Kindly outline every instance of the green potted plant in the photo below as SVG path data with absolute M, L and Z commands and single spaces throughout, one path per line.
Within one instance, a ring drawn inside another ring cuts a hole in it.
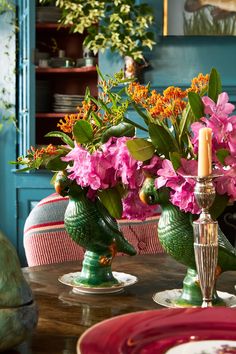
M 64 25 L 70 25 L 73 33 L 87 33 L 83 44 L 96 55 L 100 51 L 102 52 L 109 48 L 112 52 L 116 52 L 124 58 L 128 58 L 126 68 L 128 71 L 127 76 L 132 77 L 132 72 L 136 67 L 138 63 L 144 65 L 146 64 L 143 53 L 146 48 L 151 50 L 155 44 L 153 31 L 151 27 L 153 23 L 154 19 L 152 8 L 146 3 L 136 4 L 134 0 L 116 0 L 112 1 L 80 0 L 56 0 L 54 4 L 62 10 L 62 14 L 60 23 Z M 48 0 L 40 0 L 41 3 L 45 3 Z

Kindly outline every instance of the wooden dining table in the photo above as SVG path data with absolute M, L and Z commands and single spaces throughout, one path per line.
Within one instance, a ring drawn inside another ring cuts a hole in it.
M 81 270 L 81 263 L 78 261 L 24 268 L 23 273 L 29 283 L 39 310 L 39 316 L 37 326 L 28 340 L 20 345 L 16 350 L 7 352 L 13 354 L 43 354 L 47 353 L 54 354 L 76 354 L 76 345 L 79 338 L 88 328 L 99 322 L 112 317 L 133 312 L 154 309 L 164 308 L 153 301 L 153 295 L 157 292 L 169 289 L 182 288 L 182 282 L 186 272 L 186 268 L 165 254 L 156 254 L 154 255 L 140 255 L 132 257 L 126 256 L 116 257 L 113 262 L 113 271 L 123 272 L 137 276 L 138 282 L 130 286 L 124 288 L 123 292 L 111 294 L 76 294 L 72 292 L 72 288 L 59 282 L 58 278 L 65 274 Z M 222 274 L 217 283 L 217 290 L 235 294 L 236 272 L 227 272 Z

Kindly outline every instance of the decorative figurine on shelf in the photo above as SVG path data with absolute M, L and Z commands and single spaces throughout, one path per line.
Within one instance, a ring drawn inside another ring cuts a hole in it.
M 23 275 L 17 254 L 13 246 L 7 238 L 0 232 L 0 352 L 14 347 L 26 340 L 37 323 L 38 314 L 37 307 L 33 299 L 32 292 Z
M 135 255 L 136 251 L 132 245 L 127 242 L 119 228 L 117 222 L 109 213 L 97 197 L 94 201 L 87 197 L 88 188 L 82 188 L 68 178 L 64 172 L 59 172 L 56 177 L 55 186 L 56 192 L 63 196 L 69 196 L 69 203 L 65 213 L 64 222 L 66 231 L 73 240 L 86 250 L 83 262 L 82 270 L 79 277 L 74 281 L 78 284 L 82 284 L 86 286 L 111 286 L 118 283 L 117 279 L 112 275 L 111 264 L 117 252 L 122 252 L 131 255 Z

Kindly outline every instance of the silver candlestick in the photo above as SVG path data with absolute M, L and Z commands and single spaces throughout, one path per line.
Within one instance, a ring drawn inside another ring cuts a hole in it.
M 198 204 L 201 209 L 201 213 L 199 219 L 193 222 L 194 238 L 194 248 L 196 265 L 201 289 L 203 297 L 202 307 L 211 307 L 213 294 L 216 278 L 216 270 L 218 258 L 218 222 L 213 220 L 209 212 L 209 209 L 213 203 L 215 198 L 215 188 L 213 184 L 213 178 L 218 176 L 214 175 L 210 175 L 205 177 L 193 177 L 196 181 L 194 192 L 195 197 Z

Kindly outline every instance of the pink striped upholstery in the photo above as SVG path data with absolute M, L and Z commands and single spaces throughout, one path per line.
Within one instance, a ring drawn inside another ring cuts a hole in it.
M 82 260 L 85 251 L 71 239 L 64 228 L 64 214 L 69 200 L 60 196 L 55 193 L 40 201 L 33 209 L 30 213 L 25 223 L 24 232 L 24 245 L 27 261 L 29 266 L 33 266 L 45 264 L 56 263 L 72 260 Z M 157 227 L 158 217 L 148 219 L 144 222 L 138 221 L 122 220 L 118 221 L 119 225 L 125 236 L 134 246 L 139 254 L 150 253 L 158 253 L 163 252 L 157 236 Z

